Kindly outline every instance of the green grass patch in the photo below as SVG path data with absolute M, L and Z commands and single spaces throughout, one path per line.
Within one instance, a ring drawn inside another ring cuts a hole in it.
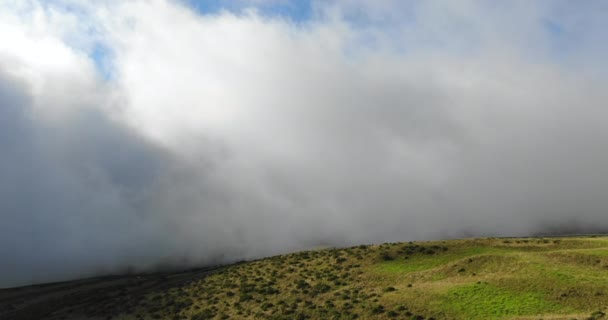
M 549 313 L 569 312 L 568 308 L 547 300 L 546 301 L 544 293 L 532 292 L 515 292 L 486 283 L 460 286 L 450 289 L 442 300 L 441 305 L 446 311 L 462 319 L 495 319 L 504 317 L 515 316 L 538 315 Z
M 580 250 L 579 252 L 590 255 L 601 257 L 608 257 L 608 249 L 606 248 L 600 248 L 602 249 Z

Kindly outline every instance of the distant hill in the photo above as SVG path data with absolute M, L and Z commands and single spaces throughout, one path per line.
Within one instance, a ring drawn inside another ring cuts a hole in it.
M 301 252 L 216 268 L 173 273 L 100 278 L 0 290 L 0 319 L 348 319 L 603 319 L 608 306 L 608 238 L 601 236 L 542 238 L 495 238 L 382 244 Z

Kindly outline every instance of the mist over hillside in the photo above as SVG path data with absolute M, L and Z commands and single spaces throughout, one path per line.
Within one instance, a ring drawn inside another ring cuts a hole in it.
M 608 8 L 605 2 L 516 2 L 497 4 L 481 1 L 448 2 L 436 1 L 310 1 L 306 16 L 294 14 L 288 2 L 238 1 L 214 11 L 197 1 L 32 1 L 0 2 L 0 143 L 0 288 L 117 272 L 130 268 L 137 271 L 233 262 L 323 245 L 332 246 L 473 236 L 516 236 L 536 234 L 608 231 L 608 122 L 605 58 Z

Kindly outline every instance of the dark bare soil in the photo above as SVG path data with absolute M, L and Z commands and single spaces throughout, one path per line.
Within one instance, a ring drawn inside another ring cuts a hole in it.
M 183 286 L 193 281 L 198 280 L 212 273 L 214 269 L 206 268 L 177 273 L 159 273 L 153 274 L 103 277 L 14 288 L 0 290 L 0 319 L 5 320 L 73 319 L 109 319 L 121 313 L 130 313 L 142 300 L 148 292 Z

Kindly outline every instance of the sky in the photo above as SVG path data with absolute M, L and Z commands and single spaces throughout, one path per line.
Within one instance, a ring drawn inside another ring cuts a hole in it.
M 607 105 L 608 3 L 604 1 L 458 1 L 338 0 L 316 1 L 260 0 L 100 0 L 0 0 L 0 222 L 0 288 L 130 271 L 143 272 L 227 263 L 317 247 L 462 237 L 515 236 L 555 233 L 599 232 L 608 230 L 608 112 Z

